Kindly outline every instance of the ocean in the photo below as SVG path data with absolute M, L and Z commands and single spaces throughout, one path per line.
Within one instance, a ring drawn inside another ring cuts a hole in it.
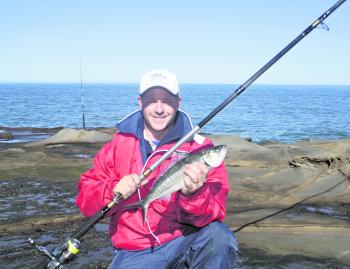
M 240 96 L 231 103 L 205 126 L 200 130 L 205 133 L 218 134 L 232 134 L 251 139 L 255 142 L 277 141 L 291 143 L 301 140 L 328 140 L 350 138 L 350 86 L 284 85 L 252 85 Z M 82 113 L 80 84 L 0 84 L 0 126 L 11 127 L 32 127 L 49 128 L 61 126 L 72 128 L 82 128 Z M 112 127 L 120 120 L 137 109 L 138 84 L 84 84 L 83 89 L 86 128 Z M 181 84 L 180 88 L 182 101 L 181 108 L 191 116 L 193 124 L 196 125 L 234 91 L 239 85 L 210 84 Z

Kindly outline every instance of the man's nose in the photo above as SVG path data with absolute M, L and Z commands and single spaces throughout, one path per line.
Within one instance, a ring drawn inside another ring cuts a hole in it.
M 160 113 L 164 111 L 164 102 L 163 104 L 162 100 L 158 99 L 156 103 L 156 112 Z

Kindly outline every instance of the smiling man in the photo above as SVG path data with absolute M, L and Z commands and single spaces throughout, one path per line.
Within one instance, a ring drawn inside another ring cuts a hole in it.
M 223 222 L 226 212 L 226 199 L 229 188 L 227 171 L 223 163 L 218 167 L 210 170 L 202 163 L 187 164 L 183 175 L 184 187 L 168 197 L 163 197 L 154 201 L 149 205 L 146 222 L 144 225 L 141 209 L 125 209 L 127 205 L 140 201 L 148 194 L 157 180 L 169 167 L 188 153 L 195 152 L 214 145 L 209 139 L 196 135 L 189 141 L 180 146 L 174 153 L 149 175 L 147 179 L 141 182 L 139 176 L 143 171 L 157 160 L 180 139 L 191 130 L 192 125 L 188 115 L 180 109 L 179 86 L 175 75 L 165 70 L 153 70 L 143 76 L 140 85 L 140 94 L 138 98 L 140 109 L 129 115 L 117 124 L 118 132 L 112 141 L 105 145 L 95 158 L 93 168 L 82 175 L 78 185 L 77 205 L 86 216 L 91 217 L 111 200 L 118 192 L 125 199 L 112 209 L 110 225 L 110 235 L 114 250 L 113 261 L 108 269 L 158 268 L 232 268 L 237 258 L 238 247 L 233 234 Z

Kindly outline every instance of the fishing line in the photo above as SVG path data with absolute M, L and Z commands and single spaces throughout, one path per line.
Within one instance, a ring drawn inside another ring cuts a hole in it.
M 317 26 L 317 28 L 322 29 L 327 31 L 331 30 L 330 29 L 326 23 L 322 22 L 321 22 L 320 26 Z
M 153 237 L 158 243 L 160 246 L 161 244 L 161 243 L 159 239 L 153 232 L 150 226 L 147 216 L 147 213 L 145 216 L 145 221 L 148 227 L 150 233 Z M 152 156 L 153 155 L 156 153 L 154 151 L 147 159 L 145 164 L 142 169 L 141 173 L 143 173 L 144 169 L 146 166 L 148 161 Z M 142 200 L 141 193 L 140 188 L 141 187 L 137 187 L 138 196 L 140 203 Z
M 84 131 L 86 129 L 85 126 L 86 128 L 85 121 L 85 114 L 84 101 L 83 86 L 82 69 L 82 61 L 81 56 L 79 53 L 80 65 L 80 81 L 81 97 L 81 105 L 82 115 L 83 127 Z
M 237 233 L 243 229 L 249 226 L 254 224 L 255 225 L 260 222 L 267 219 L 277 215 L 283 212 L 285 212 L 295 207 L 302 204 L 308 200 L 309 200 L 318 196 L 322 195 L 331 191 L 344 183 L 348 181 L 348 179 L 347 178 L 340 181 L 326 190 L 321 192 L 305 198 L 300 201 L 293 204 L 285 208 L 279 210 L 273 213 L 255 220 L 242 225 L 233 231 L 233 233 Z M 323 174 L 325 174 L 329 171 L 327 171 Z

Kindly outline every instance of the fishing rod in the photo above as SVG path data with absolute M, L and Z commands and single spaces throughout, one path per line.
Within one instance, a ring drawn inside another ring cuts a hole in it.
M 81 57 L 79 54 L 80 60 L 80 81 L 81 97 L 81 105 L 82 113 L 83 127 L 84 131 L 86 129 L 85 126 L 86 128 L 85 121 L 85 116 L 84 101 L 83 88 L 82 69 L 82 62 Z
M 323 21 L 347 0 L 339 0 L 301 33 L 253 75 L 245 82 L 241 85 L 228 97 L 201 121 L 187 134 L 182 138 L 169 150 L 159 159 L 152 165 L 143 172 L 140 176 L 141 181 L 145 180 L 152 172 L 180 146 L 194 135 L 213 118 L 231 102 L 241 94 L 258 78 L 291 49 L 313 30 L 319 26 L 319 25 L 324 26 Z M 79 253 L 80 242 L 79 240 L 97 223 L 106 216 L 106 215 L 123 197 L 118 192 L 111 202 L 110 202 L 84 224 L 79 227 L 68 241 L 59 247 L 52 252 L 50 252 L 45 248 L 39 245 L 34 240 L 29 239 L 30 243 L 40 251 L 45 256 L 45 260 L 40 262 L 41 263 L 34 268 L 43 269 L 52 269 L 63 268 L 63 264 L 66 263 L 73 258 Z

